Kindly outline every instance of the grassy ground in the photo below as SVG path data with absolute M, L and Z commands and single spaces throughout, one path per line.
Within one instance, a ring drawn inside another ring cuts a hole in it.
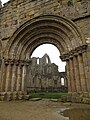
M 34 93 L 36 92 L 31 92 L 30 94 L 32 98 L 49 98 L 58 99 L 62 97 L 62 96 L 66 96 L 68 94 L 66 93 L 51 92 L 40 92 Z

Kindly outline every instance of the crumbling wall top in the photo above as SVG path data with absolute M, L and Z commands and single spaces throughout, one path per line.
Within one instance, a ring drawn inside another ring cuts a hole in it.
M 2 40 L 6 40 L 8 41 L 9 39 L 17 29 L 18 28 L 27 21 L 41 15 L 54 15 L 63 16 L 70 19 L 74 21 L 74 20 L 78 20 L 78 19 L 83 17 L 90 16 L 90 0 L 10 0 L 2 6 L 2 10 L 0 18 L 1 20 L 1 27 L 0 25 L 1 33 L 1 38 Z

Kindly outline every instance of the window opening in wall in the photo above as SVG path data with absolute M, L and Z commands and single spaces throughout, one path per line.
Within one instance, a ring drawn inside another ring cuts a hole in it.
M 39 64 L 39 59 L 37 59 L 37 64 Z
M 65 85 L 64 78 L 61 78 L 61 85 L 64 86 Z
M 48 63 L 48 58 L 46 58 L 46 63 Z

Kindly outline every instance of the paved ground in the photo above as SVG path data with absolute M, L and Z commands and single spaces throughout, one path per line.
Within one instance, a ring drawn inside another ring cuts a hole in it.
M 70 102 L 69 104 L 65 104 L 58 102 L 53 102 L 49 100 L 42 100 L 38 101 L 17 101 L 13 102 L 15 101 L 9 102 L 0 102 L 0 120 L 65 120 L 67 119 L 63 119 L 63 117 L 57 112 L 60 111 L 62 109 L 66 108 L 70 106 Z

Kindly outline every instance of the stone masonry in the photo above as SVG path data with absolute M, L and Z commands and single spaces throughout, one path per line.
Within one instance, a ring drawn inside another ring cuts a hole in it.
M 35 48 L 42 44 L 46 43 L 50 43 L 56 46 L 60 52 L 62 61 L 66 61 L 66 68 L 68 84 L 68 95 L 67 99 L 68 101 L 79 102 L 90 103 L 90 0 L 11 0 L 2 6 L 1 1 L 1 0 L 0 1 L 0 86 L 0 99 L 3 100 L 24 99 L 27 94 L 26 91 L 26 84 L 28 80 L 28 68 L 30 68 L 31 60 L 31 55 Z

